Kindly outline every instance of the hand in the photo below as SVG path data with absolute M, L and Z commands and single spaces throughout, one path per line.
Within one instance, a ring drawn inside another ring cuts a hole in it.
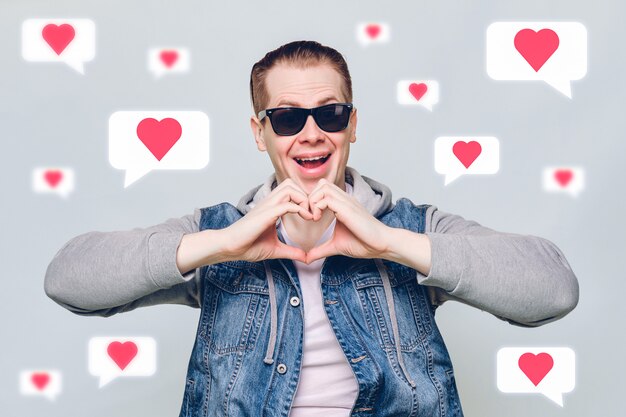
M 375 218 L 354 198 L 334 184 L 325 179 L 321 179 L 308 197 L 308 201 L 313 214 L 313 221 L 320 220 L 322 210 L 330 209 L 334 212 L 336 219 L 333 237 L 323 244 L 310 250 L 306 255 L 307 264 L 324 257 L 335 255 L 343 255 L 356 258 L 380 258 L 388 249 L 387 240 L 391 234 L 390 228 Z
M 305 192 L 292 180 L 288 178 L 283 181 L 265 198 L 242 218 L 225 229 L 225 234 L 228 245 L 225 251 L 225 256 L 229 259 L 256 262 L 267 259 L 284 258 L 306 262 L 306 253 L 301 249 L 284 244 L 277 238 L 276 223 L 278 218 L 287 213 L 298 213 L 304 220 L 312 220 L 313 216 L 309 209 L 309 199 Z

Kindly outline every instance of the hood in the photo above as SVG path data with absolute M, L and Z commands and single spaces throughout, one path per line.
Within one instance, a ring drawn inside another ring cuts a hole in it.
M 387 186 L 365 176 L 362 176 L 353 168 L 346 166 L 345 175 L 345 181 L 352 185 L 353 189 L 352 194 L 367 211 L 375 217 L 378 217 L 394 208 L 391 199 L 391 191 Z M 239 201 L 236 208 L 245 215 L 255 205 L 269 194 L 277 185 L 276 176 L 273 174 L 266 179 L 264 183 L 255 187 L 246 193 Z

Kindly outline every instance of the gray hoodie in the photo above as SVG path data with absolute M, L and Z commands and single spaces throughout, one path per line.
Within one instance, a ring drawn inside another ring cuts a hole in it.
M 556 245 L 540 237 L 498 232 L 457 215 L 445 213 L 430 205 L 426 213 L 425 233 L 431 241 L 431 269 L 428 276 L 417 273 L 418 283 L 428 286 L 431 301 L 436 307 L 448 300 L 459 301 L 488 312 L 499 318 L 520 326 L 537 326 L 562 318 L 578 304 L 578 282 L 563 254 Z M 55 255 L 47 269 L 44 285 L 46 294 L 56 302 L 76 314 L 107 316 L 145 306 L 168 303 L 200 307 L 202 280 L 198 269 L 182 275 L 176 265 L 176 252 L 183 234 L 199 232 L 200 209 L 195 209 L 194 213 L 180 218 L 171 218 L 163 223 L 146 228 L 138 228 L 127 231 L 89 232 L 71 239 Z M 353 187 L 353 195 L 375 218 L 393 208 L 390 189 L 346 166 L 346 179 Z M 250 202 L 258 203 L 277 185 L 274 173 L 264 183 L 252 189 L 241 198 L 237 207 L 244 214 L 251 210 Z

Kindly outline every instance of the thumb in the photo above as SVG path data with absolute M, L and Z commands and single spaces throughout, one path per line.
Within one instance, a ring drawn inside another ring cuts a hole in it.
M 319 246 L 312 248 L 306 255 L 306 263 L 309 264 L 314 261 L 325 257 L 334 255 L 338 254 L 334 242 L 330 240 Z

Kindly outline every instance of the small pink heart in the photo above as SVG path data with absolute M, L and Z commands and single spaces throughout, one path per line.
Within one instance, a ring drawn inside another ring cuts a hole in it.
M 44 178 L 51 188 L 55 188 L 63 178 L 63 174 L 62 171 L 56 170 L 47 170 L 44 174 Z
M 31 380 L 33 384 L 39 391 L 43 391 L 48 384 L 50 379 L 50 375 L 47 373 L 33 373 L 31 376 Z
M 562 187 L 566 187 L 572 179 L 573 178 L 573 174 L 572 170 L 561 169 L 554 172 L 554 176 L 557 181 L 561 186 Z
M 427 92 L 428 88 L 426 84 L 424 83 L 411 83 L 409 86 L 409 91 L 413 96 L 415 99 L 419 101 L 424 95 Z
M 374 24 L 369 24 L 371 25 L 367 25 L 365 29 L 367 34 L 370 38 L 375 39 L 380 33 L 381 29 L 380 25 Z
M 537 32 L 531 29 L 523 29 L 518 32 L 514 39 L 514 43 L 515 47 L 522 56 L 531 66 L 537 72 L 541 68 L 554 53 L 557 49 L 559 45 L 559 37 L 552 29 L 543 29 Z
M 110 343 L 107 349 L 108 354 L 111 358 L 118 366 L 123 371 L 128 365 L 137 355 L 138 349 L 135 343 L 130 341 L 122 343 L 117 341 Z
M 159 161 L 164 157 L 177 142 L 180 138 L 182 134 L 182 128 L 179 122 L 172 118 L 165 118 L 159 121 L 153 118 L 145 118 L 137 125 L 137 136 L 141 141 L 155 157 Z
M 60 55 L 75 37 L 75 31 L 72 25 L 66 24 L 59 25 L 53 24 L 47 24 L 42 31 L 42 37 L 56 53 L 58 55 Z
M 457 141 L 453 146 L 453 153 L 467 169 L 477 158 L 481 154 L 482 150 L 480 143 L 473 141 L 467 142 L 461 141 Z
M 537 355 L 530 353 L 525 353 L 518 359 L 518 366 L 531 381 L 536 386 L 540 383 L 547 374 L 553 367 L 554 363 L 552 356 L 547 353 L 541 353 Z
M 161 51 L 160 56 L 161 61 L 163 62 L 166 67 L 170 68 L 175 64 L 178 59 L 179 55 L 178 56 L 178 51 L 174 50 L 163 50 L 165 51 Z

